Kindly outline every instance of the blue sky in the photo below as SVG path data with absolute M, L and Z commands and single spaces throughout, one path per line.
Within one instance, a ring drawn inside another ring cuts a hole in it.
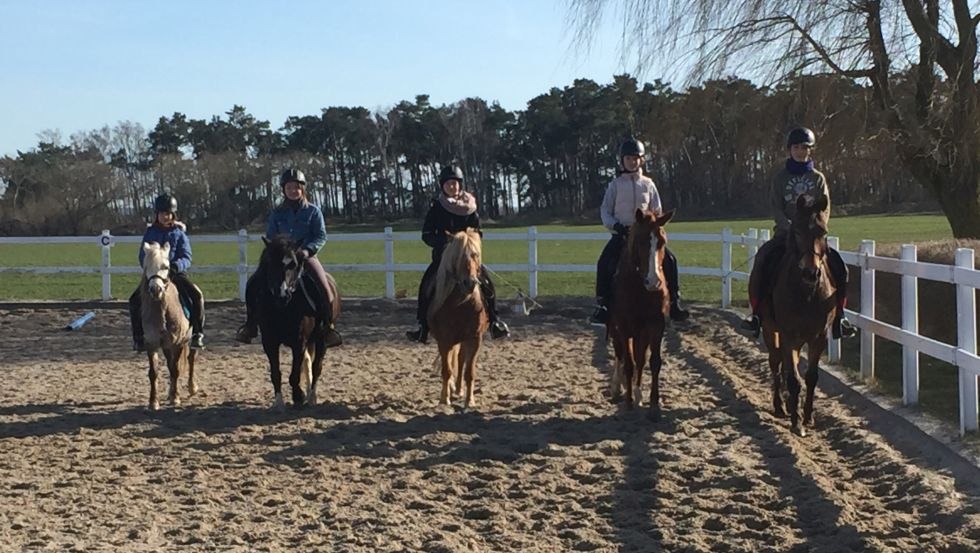
M 244 105 L 253 115 L 279 128 L 289 115 L 317 114 L 322 107 L 342 105 L 382 109 L 425 92 L 436 105 L 474 96 L 499 101 L 506 109 L 522 109 L 530 98 L 583 76 L 604 83 L 630 68 L 620 60 L 618 27 L 609 13 L 589 51 L 572 48 L 565 0 L 460 1 L 450 0 L 276 2 L 238 1 L 28 1 L 0 0 L 0 149 L 0 156 L 35 146 L 38 131 L 58 128 L 66 139 L 71 133 L 131 119 L 151 129 L 158 117 L 178 111 L 196 119 L 224 113 L 234 104 Z

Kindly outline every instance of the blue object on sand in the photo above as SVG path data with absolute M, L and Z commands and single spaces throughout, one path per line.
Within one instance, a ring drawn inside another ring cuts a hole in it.
M 65 326 L 63 329 L 67 331 L 76 330 L 85 324 L 95 316 L 95 312 L 90 311 L 86 313 L 82 316 Z

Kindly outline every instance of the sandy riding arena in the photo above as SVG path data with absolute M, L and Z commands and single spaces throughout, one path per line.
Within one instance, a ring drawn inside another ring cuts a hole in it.
M 690 326 L 666 331 L 663 377 L 664 421 L 649 423 L 642 408 L 627 412 L 607 401 L 610 353 L 584 323 L 586 302 L 553 301 L 527 318 L 511 319 L 515 337 L 507 341 L 487 341 L 480 356 L 475 410 L 438 407 L 440 380 L 433 363 L 436 347 L 406 343 L 402 333 L 412 325 L 414 305 L 406 301 L 349 301 L 340 327 L 347 344 L 328 353 L 318 394 L 321 404 L 301 411 L 271 411 L 272 391 L 261 346 L 233 344 L 233 332 L 244 316 L 239 306 L 209 308 L 208 349 L 197 358 L 200 393 L 179 407 L 147 413 L 146 357 L 130 352 L 128 315 L 120 308 L 98 310 L 96 318 L 74 333 L 59 330 L 83 309 L 0 310 L 0 551 L 706 551 L 977 551 L 980 535 L 980 475 L 977 470 L 849 392 L 825 388 L 817 394 L 815 430 L 804 439 L 790 434 L 788 421 L 771 416 L 765 357 L 757 345 L 733 332 L 732 314 L 694 307 Z

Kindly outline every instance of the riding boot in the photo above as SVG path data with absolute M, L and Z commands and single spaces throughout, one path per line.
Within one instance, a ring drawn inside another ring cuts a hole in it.
M 670 250 L 665 248 L 663 267 L 670 300 L 669 316 L 673 321 L 680 322 L 687 320 L 691 314 L 680 304 L 679 283 L 679 272 L 676 258 Z
M 252 340 L 258 336 L 258 324 L 256 319 L 257 297 L 261 284 L 258 276 L 259 270 L 248 278 L 246 286 L 245 300 L 246 310 L 246 322 L 237 330 L 235 338 L 238 342 L 249 344 Z
M 176 273 L 172 276 L 172 280 L 178 288 L 179 295 L 186 300 L 189 310 L 189 317 L 192 329 L 192 335 L 189 346 L 193 349 L 202 349 L 205 347 L 203 341 L 204 336 L 203 332 L 204 318 L 204 303 L 203 294 L 199 288 L 191 282 L 186 273 Z
M 313 300 L 315 304 L 317 320 L 321 322 L 327 349 L 339 346 L 343 343 L 342 337 L 335 327 L 331 302 L 328 291 L 329 279 L 322 265 L 316 257 L 312 256 L 306 259 L 305 266 L 313 281 Z
M 490 326 L 491 338 L 498 339 L 510 336 L 510 330 L 506 323 L 499 319 L 499 315 L 496 309 L 496 300 L 495 287 L 487 271 L 486 267 L 481 267 L 481 276 L 480 281 L 481 293 L 488 316 Z
M 837 303 L 837 308 L 832 327 L 832 335 L 834 339 L 849 338 L 857 335 L 857 328 L 852 325 L 848 320 L 844 318 L 844 311 L 847 304 L 847 296 L 848 272 L 847 267 L 837 250 L 830 248 L 828 254 L 828 264 L 835 282 L 836 290 L 835 298 Z
M 129 309 L 133 339 L 133 350 L 137 352 L 144 352 L 145 350 L 141 311 L 141 291 L 138 287 L 129 299 Z
M 416 316 L 417 322 L 417 326 L 416 330 L 406 331 L 406 337 L 411 341 L 426 344 L 429 332 L 428 321 L 428 311 L 431 299 L 431 289 L 438 267 L 440 259 L 436 254 L 436 249 L 434 249 L 432 261 L 423 274 L 419 285 L 417 297 L 417 311 Z
M 752 311 L 751 316 L 741 321 L 741 328 L 750 332 L 754 338 L 758 338 L 761 332 L 761 316 L 764 302 L 768 299 L 771 292 L 770 287 L 771 277 L 777 270 L 785 249 L 786 232 L 777 231 L 775 236 L 757 249 L 748 285 L 749 299 Z
M 609 315 L 607 305 L 607 300 L 603 297 L 595 297 L 595 310 L 589 318 L 589 322 L 594 325 L 600 326 L 604 326 L 607 324 Z
M 617 266 L 626 242 L 624 236 L 620 234 L 613 234 L 603 249 L 597 262 L 596 271 L 596 284 L 595 288 L 596 306 L 593 313 L 589 318 L 590 325 L 604 326 L 608 320 L 608 309 L 612 306 L 613 282 Z

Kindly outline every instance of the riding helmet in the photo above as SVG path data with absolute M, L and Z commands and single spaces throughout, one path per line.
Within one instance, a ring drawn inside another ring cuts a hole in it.
M 630 136 L 620 145 L 619 152 L 620 159 L 626 156 L 643 156 L 645 153 L 645 149 L 643 143 L 632 136 Z
M 175 197 L 167 193 L 163 193 L 156 197 L 154 203 L 154 208 L 156 213 L 166 212 L 177 213 L 178 204 Z
M 790 131 L 787 136 L 787 148 L 788 148 L 796 144 L 801 144 L 812 147 L 815 145 L 815 135 L 813 131 L 805 127 L 797 127 Z
M 306 182 L 304 173 L 298 169 L 292 168 L 284 170 L 280 177 L 280 186 L 284 186 L 287 182 L 297 182 L 305 186 Z
M 447 181 L 453 179 L 457 180 L 462 184 L 463 180 L 464 180 L 461 168 L 454 164 L 450 164 L 443 166 L 443 167 L 439 175 L 439 182 L 440 186 Z

